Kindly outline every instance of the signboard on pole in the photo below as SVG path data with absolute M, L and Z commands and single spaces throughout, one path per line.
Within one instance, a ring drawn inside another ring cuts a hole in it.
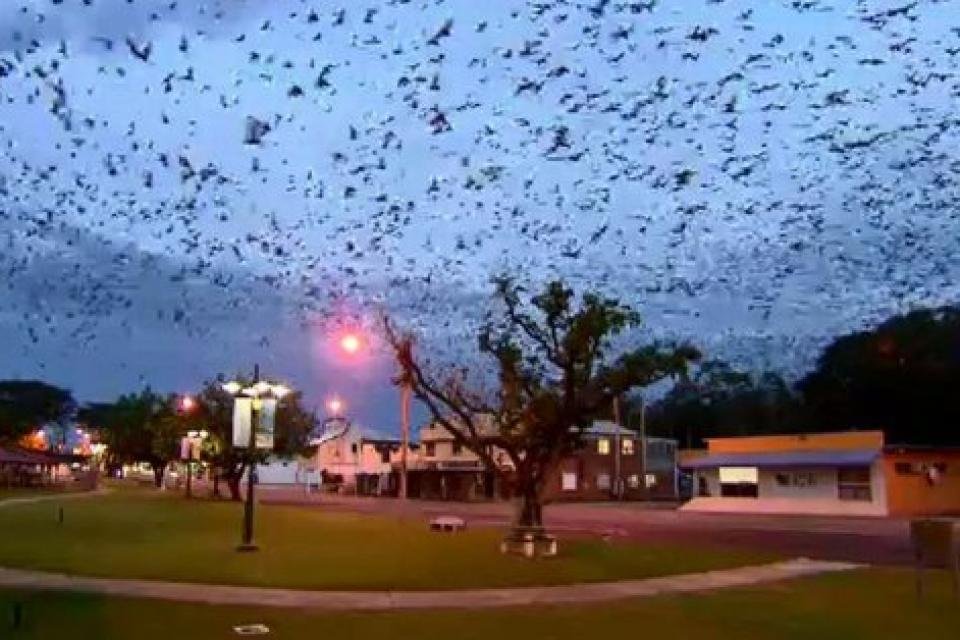
M 256 447 L 259 449 L 274 449 L 275 418 L 277 405 L 277 400 L 274 398 L 263 398 L 259 412 L 258 428 L 256 436 Z
M 235 397 L 234 402 L 233 425 L 233 448 L 247 448 L 249 444 L 250 433 L 252 417 L 252 399 L 247 397 Z

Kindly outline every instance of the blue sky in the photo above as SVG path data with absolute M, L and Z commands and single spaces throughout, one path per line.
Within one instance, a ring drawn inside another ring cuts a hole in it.
M 0 375 L 47 378 L 73 388 L 81 398 L 102 398 L 143 385 L 182 391 L 219 372 L 251 367 L 254 361 L 305 390 L 312 402 L 340 393 L 363 421 L 388 431 L 395 427 L 389 361 L 379 352 L 358 363 L 339 359 L 329 346 L 342 325 L 367 324 L 383 309 L 420 332 L 424 350 L 446 358 L 470 358 L 471 330 L 485 307 L 490 275 L 507 270 L 535 283 L 558 276 L 623 297 L 643 312 L 647 326 L 634 339 L 662 336 L 688 339 L 745 365 L 802 371 L 829 337 L 915 306 L 958 301 L 956 146 L 960 9 L 950 2 L 650 2 L 453 2 L 163 2 L 159 1 L 19 2 L 0 5 L 0 266 L 6 274 L 0 318 Z M 259 145 L 244 144 L 245 125 L 251 116 L 271 126 Z

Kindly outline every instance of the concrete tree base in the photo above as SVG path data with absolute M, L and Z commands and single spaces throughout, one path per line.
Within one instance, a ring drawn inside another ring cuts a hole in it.
M 550 557 L 556 556 L 558 551 L 558 545 L 556 536 L 547 534 L 542 527 L 533 528 L 519 527 L 513 529 L 501 543 L 501 554 L 520 555 L 527 558 Z

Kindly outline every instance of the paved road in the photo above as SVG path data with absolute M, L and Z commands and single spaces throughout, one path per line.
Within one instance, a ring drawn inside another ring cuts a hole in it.
M 0 568 L 0 587 L 71 591 L 214 604 L 307 608 L 330 610 L 395 610 L 399 609 L 482 608 L 529 605 L 598 602 L 671 593 L 685 593 L 755 585 L 829 572 L 846 571 L 858 568 L 855 564 L 804 560 L 793 560 L 771 564 L 699 573 L 626 581 L 556 586 L 442 591 L 312 591 L 183 583 L 145 580 L 97 578 Z
M 692 513 L 634 503 L 568 504 L 552 504 L 545 510 L 546 525 L 555 531 L 572 535 L 602 535 L 634 540 L 677 541 L 722 547 L 738 547 L 764 550 L 788 556 L 876 564 L 911 564 L 912 558 L 907 520 L 889 518 L 712 514 Z M 510 524 L 512 506 L 504 503 L 485 503 L 473 504 L 412 500 L 404 504 L 395 499 L 305 495 L 302 490 L 263 487 L 260 498 L 267 503 L 300 505 L 315 508 L 391 514 L 424 519 L 440 514 L 458 515 L 473 524 L 499 526 Z

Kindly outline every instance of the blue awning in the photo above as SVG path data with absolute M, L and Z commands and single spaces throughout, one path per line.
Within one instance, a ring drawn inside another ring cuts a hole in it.
M 761 453 L 725 453 L 711 454 L 684 462 L 681 466 L 690 469 L 739 466 L 756 467 L 838 467 L 870 465 L 881 453 L 879 449 L 859 449 L 857 450 L 826 450 L 792 451 Z

